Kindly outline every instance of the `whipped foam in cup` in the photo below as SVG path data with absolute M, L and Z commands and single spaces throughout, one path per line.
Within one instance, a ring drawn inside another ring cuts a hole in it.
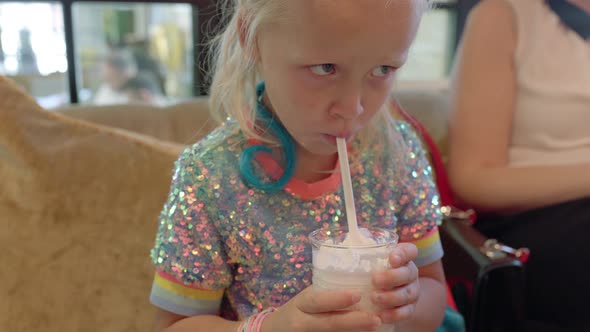
M 362 299 L 354 308 L 376 313 L 380 309 L 371 303 L 370 297 L 373 290 L 372 279 L 373 272 L 389 269 L 389 254 L 398 241 L 398 236 L 394 231 L 378 228 L 361 228 L 363 241 L 351 243 L 347 238 L 347 228 L 334 228 L 332 229 L 319 229 L 313 232 L 309 236 L 312 247 L 313 277 L 312 282 L 313 288 L 317 290 L 340 290 L 344 289 L 361 291 Z M 382 325 L 377 332 L 393 332 L 393 325 Z

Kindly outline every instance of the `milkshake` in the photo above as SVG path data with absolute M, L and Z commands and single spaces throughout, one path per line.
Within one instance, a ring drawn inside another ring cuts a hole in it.
M 375 313 L 380 309 L 373 305 L 370 298 L 374 289 L 372 283 L 372 273 L 390 268 L 389 259 L 389 254 L 397 243 L 399 237 L 393 231 L 377 228 L 359 229 L 356 212 L 348 156 L 346 139 L 339 137 L 337 143 L 340 170 L 342 182 L 348 229 L 339 228 L 335 229 L 320 229 L 311 233 L 309 237 L 312 247 L 313 276 L 312 283 L 313 288 L 317 290 L 357 290 L 361 292 L 361 300 L 353 308 Z M 381 325 L 377 332 L 393 332 L 393 325 Z
M 360 229 L 361 237 L 361 244 L 358 240 L 350 241 L 347 229 L 337 228 L 339 229 L 320 229 L 311 233 L 309 237 L 312 247 L 313 277 L 312 282 L 313 288 L 317 290 L 357 290 L 361 292 L 361 300 L 353 308 L 375 313 L 379 311 L 379 307 L 373 305 L 370 298 L 373 291 L 372 278 L 373 272 L 380 271 L 390 268 L 389 255 L 393 247 L 397 244 L 398 236 L 392 231 L 378 228 Z M 393 332 L 393 325 L 382 325 L 377 332 Z

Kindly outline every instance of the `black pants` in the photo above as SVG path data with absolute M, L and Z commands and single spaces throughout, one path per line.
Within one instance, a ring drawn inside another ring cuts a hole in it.
M 480 216 L 475 227 L 489 237 L 498 239 L 511 247 L 528 247 L 531 251 L 531 256 L 526 265 L 526 300 L 528 325 L 531 331 L 564 331 L 573 332 L 590 330 L 590 198 L 589 198 L 529 211 L 508 217 L 487 215 Z

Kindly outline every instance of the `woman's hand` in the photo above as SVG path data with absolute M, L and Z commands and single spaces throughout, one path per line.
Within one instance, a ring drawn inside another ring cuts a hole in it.
M 381 321 L 377 315 L 362 311 L 347 309 L 361 300 L 360 293 L 352 291 L 316 291 L 310 286 L 267 317 L 263 322 L 261 332 L 287 331 L 292 332 L 341 332 L 348 331 L 352 332 L 369 331 L 375 331 L 381 325 Z
M 388 324 L 410 319 L 412 318 L 419 297 L 421 292 L 419 281 L 419 274 L 418 269 L 413 261 L 417 256 L 418 252 L 417 248 L 414 244 L 406 243 L 399 243 L 393 250 L 389 257 L 391 268 L 385 271 L 377 272 L 373 274 L 373 283 L 376 290 L 372 296 L 372 300 L 374 304 L 382 308 L 379 315 L 383 323 Z

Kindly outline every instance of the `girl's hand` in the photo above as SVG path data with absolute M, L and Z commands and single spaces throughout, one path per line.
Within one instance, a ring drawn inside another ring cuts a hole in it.
M 377 315 L 362 311 L 346 309 L 359 302 L 361 295 L 352 291 L 314 291 L 310 286 L 267 317 L 263 322 L 261 332 L 273 332 L 277 331 L 300 332 L 327 332 L 332 331 L 336 332 L 347 331 L 353 332 L 366 331 L 375 331 L 381 325 L 381 321 Z
M 388 324 L 409 319 L 412 317 L 417 302 L 421 292 L 418 278 L 419 276 L 418 269 L 412 260 L 416 258 L 418 253 L 417 247 L 413 244 L 407 243 L 400 243 L 394 249 L 389 257 L 391 268 L 385 271 L 373 273 L 373 283 L 376 290 L 372 296 L 373 303 L 383 309 L 379 314 L 381 319 L 384 324 Z

